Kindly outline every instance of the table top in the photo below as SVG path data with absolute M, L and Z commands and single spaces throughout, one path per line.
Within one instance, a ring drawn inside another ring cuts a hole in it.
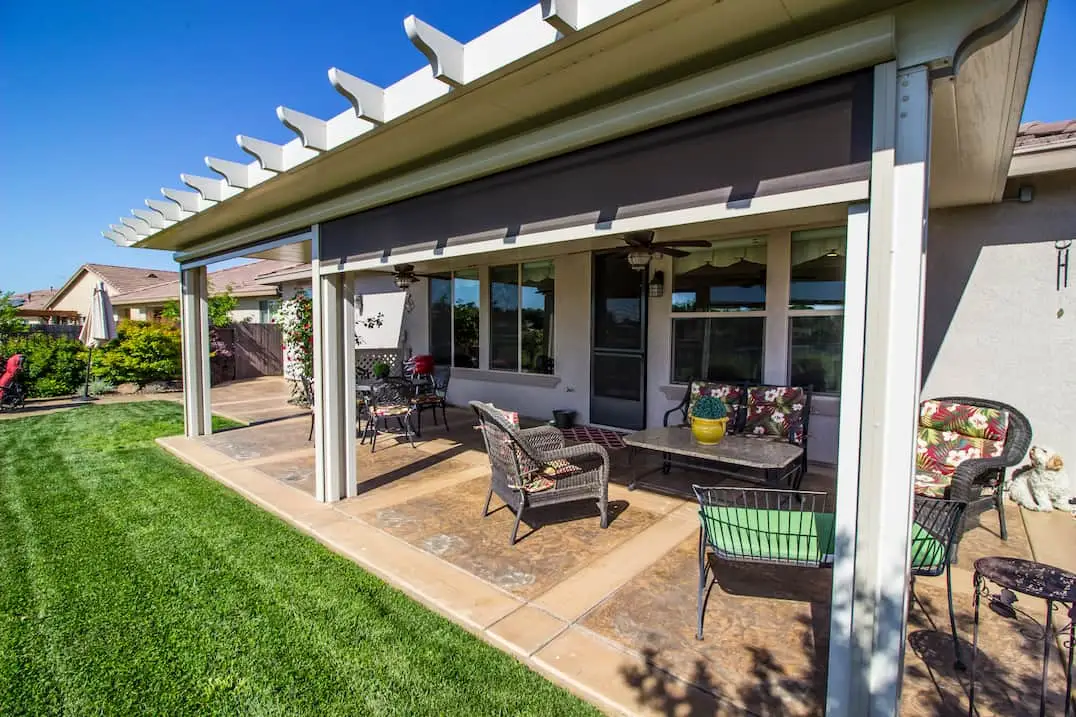
M 715 445 L 703 445 L 696 442 L 688 426 L 672 426 L 672 427 L 648 429 L 627 435 L 622 440 L 630 446 L 697 458 L 705 460 L 721 461 L 742 466 L 765 469 L 783 468 L 800 459 L 803 453 L 802 447 L 784 441 L 763 439 L 736 434 L 726 435 L 722 441 Z
M 987 557 L 975 560 L 975 572 L 1002 587 L 1027 595 L 1043 599 L 1071 603 L 1076 602 L 1076 574 L 1045 564 L 1016 558 L 1000 557 Z

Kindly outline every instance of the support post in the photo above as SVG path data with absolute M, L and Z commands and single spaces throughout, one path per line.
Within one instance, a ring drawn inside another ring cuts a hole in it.
M 321 275 L 319 226 L 312 227 L 312 280 L 315 417 L 315 497 L 320 502 L 332 502 L 356 495 L 355 433 L 354 314 L 354 297 L 353 282 L 343 273 Z
M 212 434 L 210 394 L 208 300 L 208 284 L 206 266 L 181 269 L 181 334 L 185 436 L 192 437 Z
M 830 670 L 847 672 L 846 692 L 828 696 L 830 714 L 874 716 L 893 715 L 899 712 L 907 620 L 910 540 L 913 500 L 913 476 L 921 365 L 923 272 L 926 244 L 928 161 L 930 141 L 930 79 L 925 65 L 898 70 L 894 62 L 876 67 L 874 147 L 872 160 L 863 363 L 861 430 L 849 644 L 846 664 L 830 664 Z M 842 579 L 847 576 L 848 556 L 844 555 L 837 567 Z

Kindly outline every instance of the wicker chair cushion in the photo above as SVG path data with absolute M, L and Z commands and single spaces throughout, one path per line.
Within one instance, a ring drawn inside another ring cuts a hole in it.
M 550 489 L 555 486 L 556 479 L 570 475 L 574 475 L 583 472 L 582 468 L 565 459 L 555 459 L 543 467 L 538 472 L 523 480 L 523 490 L 529 493 L 535 493 Z
M 691 381 L 689 388 L 689 400 L 687 408 L 687 417 L 692 416 L 695 403 L 703 396 L 713 396 L 719 398 L 724 402 L 730 419 L 736 416 L 744 397 L 744 389 L 743 385 L 704 381 Z
M 945 497 L 957 466 L 966 460 L 999 457 L 1004 453 L 1009 417 L 1006 411 L 969 405 L 928 400 L 921 403 L 916 452 L 916 493 L 932 497 Z
M 1004 443 L 1008 428 L 1009 416 L 1007 411 L 965 404 L 926 400 L 921 403 L 919 423 L 920 427 L 946 432 L 958 433 L 969 438 L 975 438 Z
M 747 411 L 744 432 L 760 436 L 775 436 L 787 439 L 796 443 L 801 443 L 803 439 L 803 421 L 806 402 L 806 391 L 802 387 L 750 387 L 747 393 Z
M 917 469 L 914 480 L 914 492 L 918 495 L 934 498 L 947 498 L 952 479 L 952 474 L 946 475 L 928 470 L 921 469 Z

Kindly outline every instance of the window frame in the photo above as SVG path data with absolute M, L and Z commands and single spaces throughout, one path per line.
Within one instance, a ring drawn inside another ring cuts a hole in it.
M 544 259 L 488 265 L 486 273 L 486 292 L 489 301 L 488 318 L 489 354 L 490 364 L 492 364 L 493 330 L 493 281 L 492 277 L 494 270 L 515 267 L 516 277 L 516 369 L 495 368 L 491 365 L 487 366 L 487 370 L 507 374 L 518 374 L 542 376 L 555 375 L 557 343 L 555 331 L 551 337 L 552 357 L 555 372 L 550 374 L 524 370 L 523 357 L 523 289 L 523 267 L 527 264 L 549 264 L 554 285 L 554 298 L 556 294 L 556 263 L 553 257 Z M 554 306 L 554 318 L 557 311 Z

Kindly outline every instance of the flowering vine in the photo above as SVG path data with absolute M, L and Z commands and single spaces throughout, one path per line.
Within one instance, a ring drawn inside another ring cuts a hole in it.
M 313 323 L 311 298 L 304 292 L 299 291 L 291 298 L 283 301 L 274 317 L 275 322 L 281 326 L 283 342 L 282 346 L 285 378 L 297 381 L 304 377 L 313 375 Z

